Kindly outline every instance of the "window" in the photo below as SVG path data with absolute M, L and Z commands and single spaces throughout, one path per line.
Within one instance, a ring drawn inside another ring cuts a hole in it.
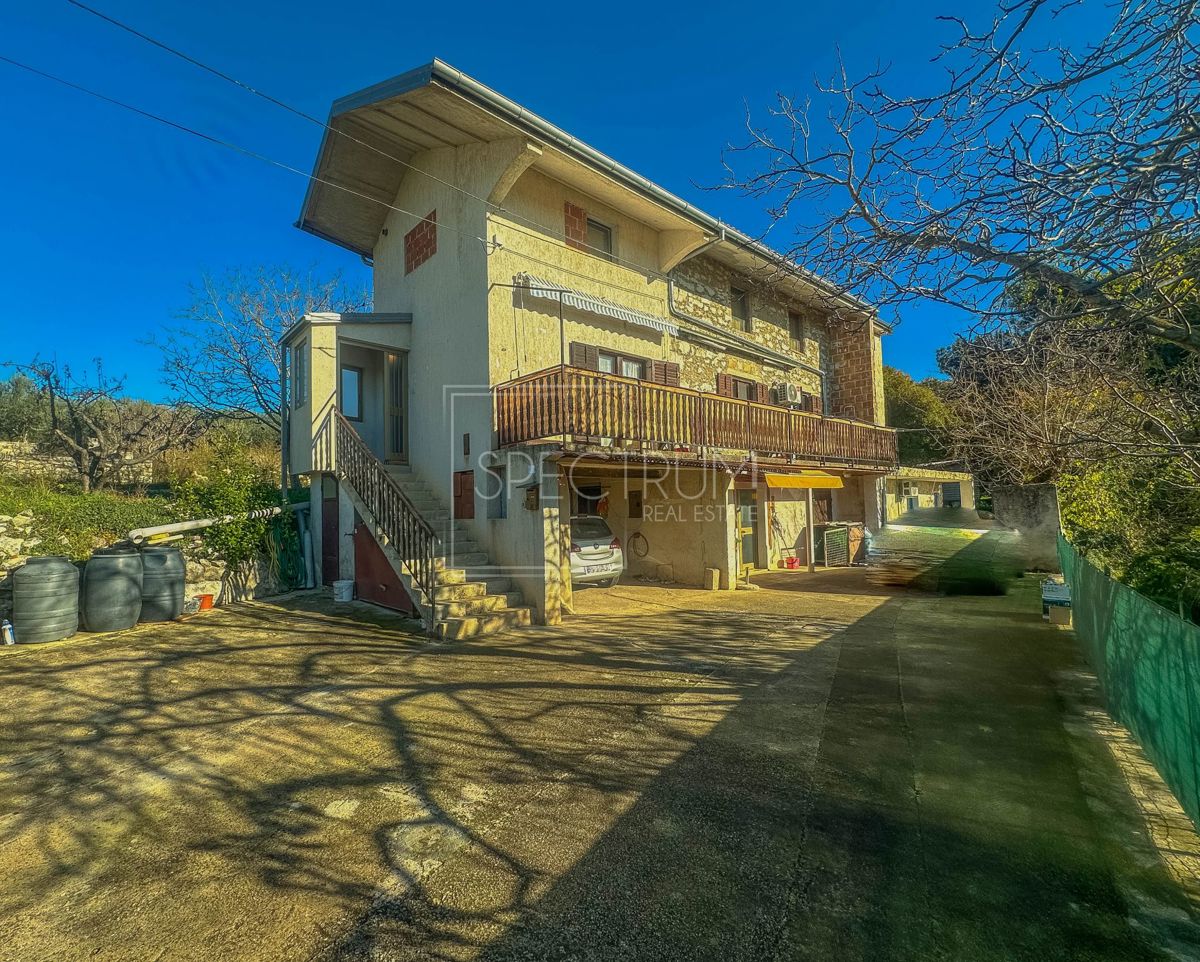
M 588 217 L 586 223 L 586 242 L 591 253 L 611 261 L 614 260 L 613 235 L 612 228 Z
M 788 324 L 790 336 L 794 345 L 802 348 L 805 340 L 805 336 L 804 319 L 802 315 L 796 312 L 788 311 Z
M 735 320 L 740 321 L 744 330 L 748 331 L 752 330 L 752 324 L 749 292 L 736 287 L 731 287 L 730 292 L 732 314 Z
M 733 384 L 733 396 L 738 399 L 745 400 L 756 400 L 756 384 L 751 381 L 738 378 L 732 378 Z
M 342 365 L 340 375 L 341 412 L 349 421 L 363 421 L 363 368 L 354 366 Z
M 307 340 L 301 340 L 292 348 L 292 378 L 291 382 L 293 407 L 298 408 L 308 400 Z
M 625 377 L 637 379 L 645 379 L 645 362 L 641 359 L 610 352 L 600 351 L 598 362 L 598 370 L 603 373 L 618 374 Z

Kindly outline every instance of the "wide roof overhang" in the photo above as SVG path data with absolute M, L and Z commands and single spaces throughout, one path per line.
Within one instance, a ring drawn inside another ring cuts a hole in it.
M 309 185 L 297 227 L 365 257 L 371 256 L 411 161 L 425 150 L 525 137 L 541 149 L 532 167 L 657 230 L 696 230 L 714 242 L 704 253 L 747 276 L 769 276 L 771 284 L 803 299 L 834 296 L 849 309 L 874 315 L 873 309 L 745 234 L 734 229 L 439 59 L 334 102 Z

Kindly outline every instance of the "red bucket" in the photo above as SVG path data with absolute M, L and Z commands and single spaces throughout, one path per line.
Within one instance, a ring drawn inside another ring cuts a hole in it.
M 199 609 L 197 610 L 204 611 L 211 610 L 214 605 L 214 594 L 202 594 L 195 596 L 199 603 Z
M 800 559 L 793 557 L 782 559 L 783 567 L 790 570 L 795 570 L 800 568 Z

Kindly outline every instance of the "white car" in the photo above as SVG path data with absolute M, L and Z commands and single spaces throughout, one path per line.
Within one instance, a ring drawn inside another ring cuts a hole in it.
M 573 584 L 599 584 L 610 587 L 616 584 L 624 570 L 625 564 L 621 542 L 613 533 L 603 518 L 592 515 L 578 515 L 571 518 L 570 527 L 571 532 L 570 567 Z

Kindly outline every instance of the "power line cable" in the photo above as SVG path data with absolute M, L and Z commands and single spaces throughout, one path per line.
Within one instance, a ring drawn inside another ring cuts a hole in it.
M 198 68 L 332 133 L 345 138 L 385 158 L 477 201 L 494 211 L 519 220 L 557 239 L 566 239 L 566 234 L 530 218 L 508 209 L 416 166 L 344 130 L 339 129 L 324 121 L 220 70 L 188 54 L 78 0 L 67 0 L 68 3 Z M 654 269 L 620 258 L 615 253 L 587 244 L 584 240 L 583 245 L 590 251 L 612 258 L 615 262 L 666 281 L 667 275 Z
M 288 164 L 239 145 L 130 104 L 12 58 L 0 54 L 0 61 L 50 81 L 168 127 L 315 182 L 382 206 L 388 209 L 414 218 L 419 222 L 433 222 L 427 217 L 388 203 L 377 198 L 294 167 Z M 614 282 L 557 265 L 513 248 L 502 248 L 505 252 L 614 289 L 643 296 L 650 296 L 647 292 L 625 287 Z M 481 243 L 490 251 L 496 249 L 493 242 L 453 226 L 443 220 L 437 225 Z
M 122 101 L 4 55 L 0 55 L 0 61 L 127 111 L 203 140 L 297 175 L 306 179 L 381 205 L 396 212 L 413 217 L 422 223 L 431 220 L 426 216 L 418 215 L 413 212 L 387 203 L 377 198 L 302 170 L 255 151 Z M 487 240 L 443 222 L 442 226 L 488 245 Z

